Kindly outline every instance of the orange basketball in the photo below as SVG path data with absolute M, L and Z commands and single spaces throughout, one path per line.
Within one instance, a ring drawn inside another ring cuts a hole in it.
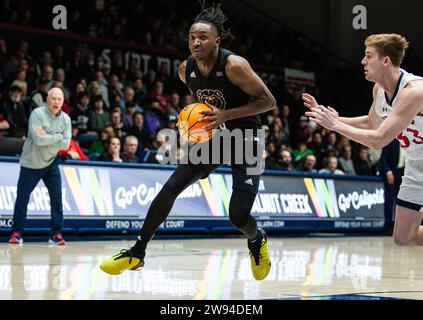
M 201 111 L 212 111 L 213 109 L 205 104 L 199 103 L 194 103 L 184 107 L 180 113 L 178 119 L 177 126 L 182 137 L 191 142 L 196 143 L 201 143 L 210 140 L 212 137 L 212 129 L 210 128 L 207 130 L 203 129 L 204 126 L 208 124 L 208 122 L 200 122 L 198 121 L 206 115 L 200 114 Z

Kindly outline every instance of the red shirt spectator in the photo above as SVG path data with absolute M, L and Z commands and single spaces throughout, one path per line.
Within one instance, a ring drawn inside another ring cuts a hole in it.
M 58 155 L 62 157 L 66 157 L 73 160 L 89 160 L 88 158 L 83 152 L 76 141 L 75 140 L 71 140 L 69 148 L 66 150 L 63 149 L 58 151 Z
M 156 81 L 154 85 L 153 89 L 149 94 L 148 98 L 152 101 L 158 101 L 160 105 L 162 112 L 166 114 L 169 102 L 169 96 L 163 93 L 164 87 L 163 83 L 160 81 Z
M 0 113 L 0 139 L 3 138 L 4 135 L 3 132 L 4 131 L 8 130 L 10 127 L 9 123 L 7 121 L 1 112 Z
M 64 102 L 62 108 L 63 111 L 70 116 L 71 116 L 72 111 L 72 107 L 68 98 L 65 95 L 64 100 Z
M 301 143 L 309 144 L 312 141 L 313 129 L 309 127 L 308 122 L 308 118 L 305 116 L 301 116 L 295 132 L 295 142 L 297 146 Z

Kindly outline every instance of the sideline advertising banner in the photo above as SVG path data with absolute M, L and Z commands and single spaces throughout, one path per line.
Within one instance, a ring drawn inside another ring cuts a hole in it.
M 369 181 L 286 175 L 262 175 L 258 194 L 251 213 L 260 220 L 269 220 L 263 227 L 287 227 L 286 221 L 337 221 L 340 227 L 350 228 L 348 221 L 361 221 L 358 226 L 383 226 L 384 212 L 383 214 L 384 198 L 382 182 L 373 180 Z M 140 220 L 144 219 L 150 204 L 171 174 L 172 170 L 143 167 L 114 167 L 65 164 L 60 166 L 62 177 L 63 203 L 65 219 L 104 220 L 124 219 L 125 223 L 108 222 L 107 229 L 131 227 L 129 220 Z M 232 177 L 230 173 L 213 173 L 209 177 L 198 181 L 186 189 L 178 198 L 169 216 L 169 219 L 196 220 L 199 224 L 201 220 L 229 222 L 228 215 L 229 202 L 232 190 Z M 18 162 L 1 162 L 0 195 L 0 218 L 12 217 L 16 198 L 16 188 L 20 168 Z M 41 180 L 31 195 L 28 207 L 28 218 L 50 218 L 50 207 L 48 191 Z M 4 220 L 0 227 L 9 227 Z M 363 225 L 363 221 L 371 221 L 374 223 Z

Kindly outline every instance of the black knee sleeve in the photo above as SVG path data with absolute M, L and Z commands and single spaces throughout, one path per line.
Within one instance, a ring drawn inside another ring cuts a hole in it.
M 253 206 L 256 195 L 252 192 L 247 190 L 241 189 L 234 189 L 231 198 L 229 208 L 229 217 L 231 222 L 234 226 L 240 230 L 250 239 L 254 239 L 257 235 L 257 224 L 255 219 L 251 215 L 251 210 Z

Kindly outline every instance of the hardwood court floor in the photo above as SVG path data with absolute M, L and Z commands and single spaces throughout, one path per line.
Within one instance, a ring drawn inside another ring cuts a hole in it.
M 21 299 L 55 300 L 60 299 L 74 300 L 93 299 L 97 300 L 174 299 L 180 300 L 207 299 L 215 300 L 226 299 L 252 300 L 259 299 L 311 299 L 318 296 L 349 295 L 394 298 L 423 299 L 423 247 L 396 247 L 390 237 L 329 237 L 279 238 L 269 237 L 269 244 L 272 266 L 271 274 L 263 281 L 259 283 L 252 278 L 246 242 L 243 238 L 218 239 L 154 240 L 150 243 L 144 270 L 138 272 L 128 271 L 118 276 L 105 275 L 98 267 L 100 261 L 132 245 L 133 241 L 101 241 L 69 242 L 66 247 L 49 246 L 43 242 L 26 242 L 22 246 L 0 243 L 0 300 Z

